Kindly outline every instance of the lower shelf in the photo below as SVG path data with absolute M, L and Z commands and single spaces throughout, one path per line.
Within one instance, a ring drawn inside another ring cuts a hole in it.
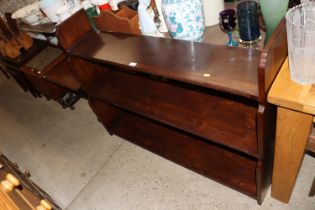
M 95 99 L 91 99 L 90 104 L 100 120 L 110 133 L 115 134 L 148 150 L 185 167 L 239 191 L 253 198 L 257 199 L 256 170 L 258 164 L 256 159 L 230 150 L 222 146 L 210 143 L 198 137 L 184 133 L 163 124 L 153 121 L 132 113 L 122 110 Z

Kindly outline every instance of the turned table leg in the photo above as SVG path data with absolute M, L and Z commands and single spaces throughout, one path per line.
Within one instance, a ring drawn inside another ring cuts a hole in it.
M 273 173 L 272 182 L 272 189 L 271 196 L 283 202 L 288 203 L 292 193 L 296 180 L 302 161 L 303 161 L 305 148 L 307 143 L 313 121 L 313 116 L 305 113 L 298 112 L 280 107 L 278 107 L 277 120 L 275 153 Z

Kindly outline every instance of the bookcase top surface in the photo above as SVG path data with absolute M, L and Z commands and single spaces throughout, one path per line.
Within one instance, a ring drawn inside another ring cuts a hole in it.
M 93 33 L 86 37 L 73 48 L 69 54 L 100 63 L 108 64 L 125 68 L 133 71 L 145 73 L 155 76 L 174 80 L 217 90 L 237 95 L 256 100 L 258 100 L 258 68 L 261 51 L 253 49 L 246 49 L 209 44 L 169 39 L 145 36 L 133 36 L 115 33 Z

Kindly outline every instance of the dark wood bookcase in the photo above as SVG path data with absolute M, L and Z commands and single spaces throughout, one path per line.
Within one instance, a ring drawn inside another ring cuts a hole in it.
M 276 109 L 266 102 L 266 95 L 287 54 L 286 30 L 284 19 L 280 24 L 263 50 L 247 49 L 143 36 L 136 36 L 113 33 L 96 33 L 91 27 L 84 11 L 80 11 L 59 26 L 57 33 L 61 46 L 67 51 L 71 68 L 75 76 L 81 83 L 88 96 L 89 103 L 99 120 L 108 131 L 172 161 L 228 186 L 256 199 L 260 205 L 270 183 L 273 158 Z

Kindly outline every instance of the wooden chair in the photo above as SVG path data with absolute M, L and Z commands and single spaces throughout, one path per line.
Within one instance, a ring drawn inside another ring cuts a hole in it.
M 0 209 L 11 210 L 51 210 L 52 208 L 51 204 L 49 202 L 45 200 L 41 200 L 40 203 L 36 206 L 33 205 L 26 196 L 22 194 L 20 189 L 18 187 L 20 186 L 20 182 L 16 177 L 9 173 L 9 174 L 6 175 L 5 180 L 2 181 L 0 187 Z
M 315 154 L 315 129 L 314 126 L 311 134 L 309 138 L 308 144 L 306 149 L 308 149 L 306 150 L 312 153 Z M 310 197 L 315 196 L 315 176 L 313 182 L 313 183 L 311 188 L 309 194 Z M 315 123 L 315 119 L 314 117 L 314 121 Z
M 28 178 L 31 176 L 29 171 L 22 172 L 18 165 L 12 162 L 5 156 L 0 152 L 0 210 L 48 210 L 52 209 L 57 210 L 62 210 L 51 197 L 31 180 Z

